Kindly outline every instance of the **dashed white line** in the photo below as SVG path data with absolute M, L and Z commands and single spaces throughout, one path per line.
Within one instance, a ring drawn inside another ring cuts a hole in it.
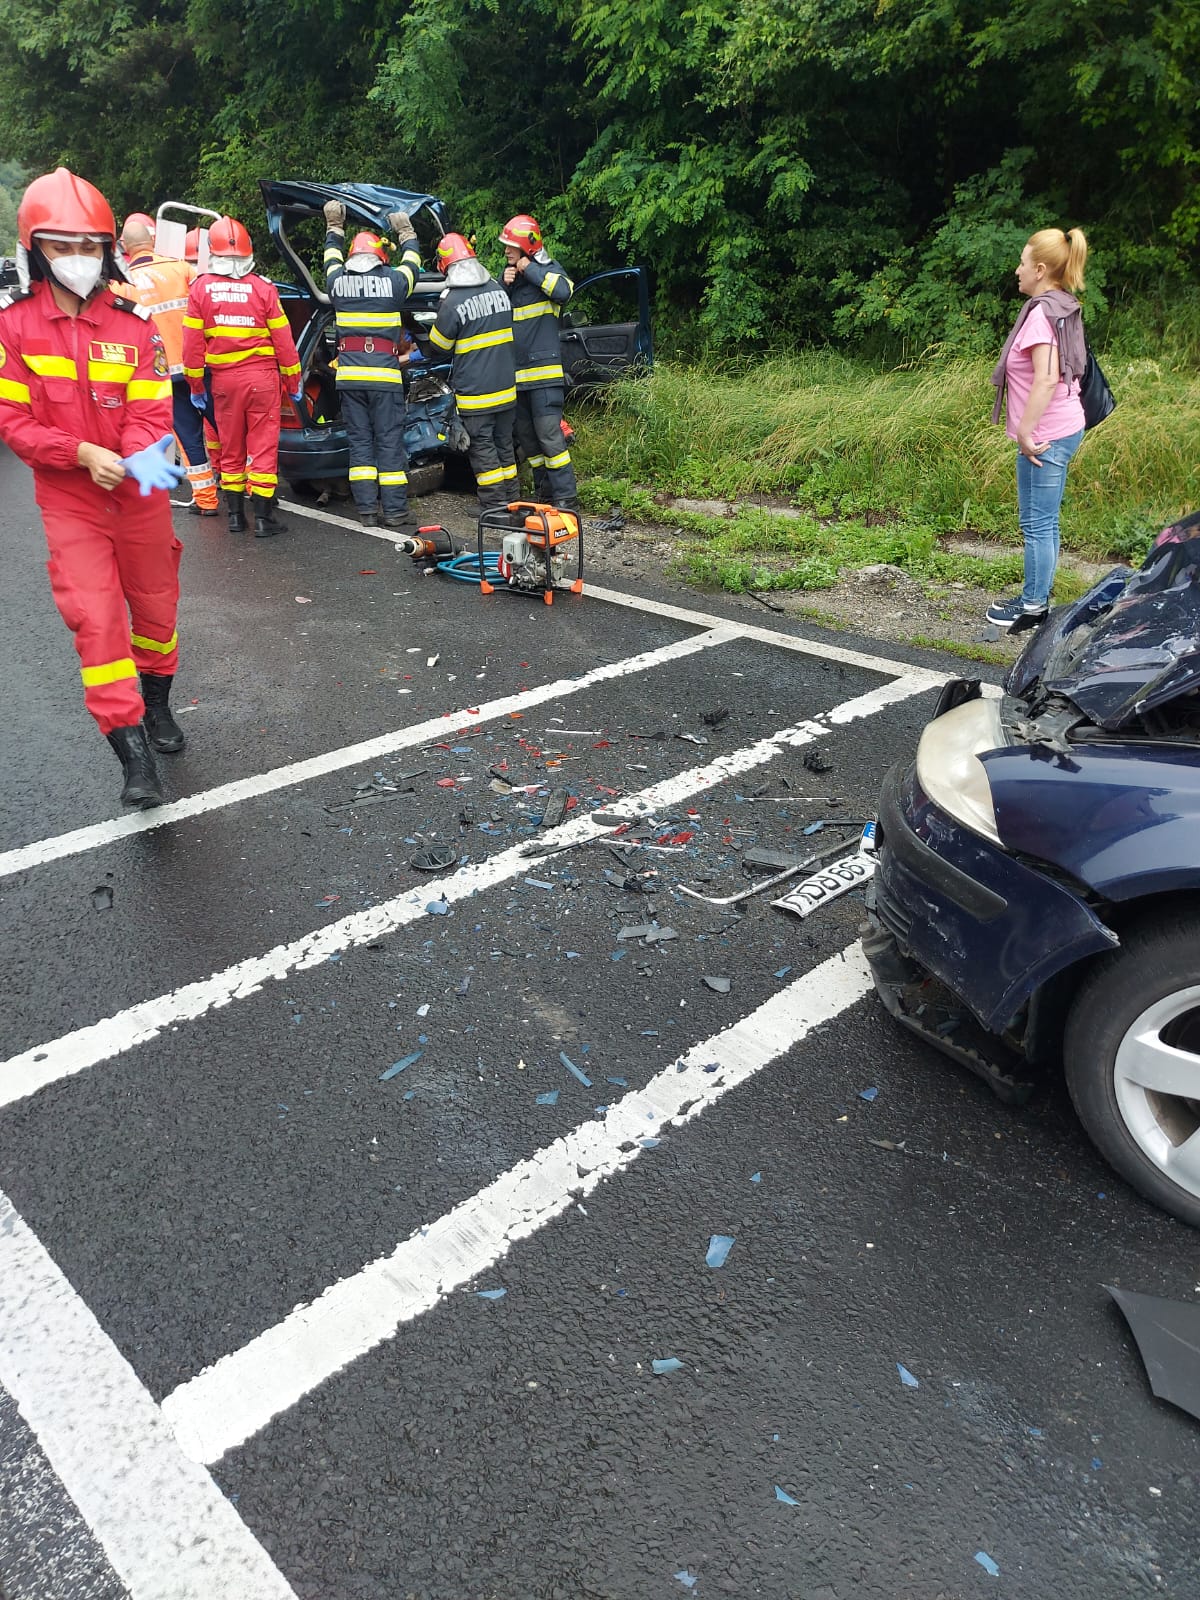
M 423 916 L 428 902 L 443 898 L 453 904 L 529 871 L 533 864 L 519 844 L 363 911 L 352 914 L 300 938 L 234 964 L 221 971 L 14 1056 L 0 1066 L 0 1107 L 19 1101 L 45 1087 L 152 1040 L 168 1028 L 259 992 L 266 983 L 312 967 L 347 949 L 372 943 Z M 621 808 L 653 814 L 772 760 L 783 748 L 796 748 L 826 736 L 830 727 L 870 716 L 924 689 L 924 682 L 895 679 L 833 709 L 819 719 L 802 722 L 721 757 L 707 766 L 689 769 L 620 800 Z M 578 842 L 604 834 L 589 814 L 556 829 L 555 843 Z
M 822 963 L 726 1030 L 702 1042 L 639 1089 L 625 1095 L 600 1119 L 587 1122 L 507 1171 L 482 1190 L 400 1244 L 390 1255 L 377 1259 L 170 1393 L 161 1406 L 183 1449 L 200 1462 L 211 1463 L 244 1442 L 318 1386 L 504 1257 L 514 1244 L 537 1231 L 643 1153 L 642 1140 L 690 1120 L 867 994 L 872 984 L 860 946 L 855 945 Z
M 162 1412 L 4 1194 L 0 1192 L 0 1376 L 59 1479 L 134 1600 L 296 1600 L 295 1594 L 205 1469 L 182 1452 Z

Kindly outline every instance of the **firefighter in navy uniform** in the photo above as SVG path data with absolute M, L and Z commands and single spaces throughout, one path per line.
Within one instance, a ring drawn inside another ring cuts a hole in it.
M 335 312 L 338 339 L 337 388 L 349 446 L 350 484 L 359 518 L 365 526 L 382 525 L 398 532 L 415 532 L 417 524 L 408 507 L 403 368 L 411 356 L 403 353 L 402 307 L 412 292 L 421 265 L 417 238 L 407 213 L 393 212 L 388 219 L 400 243 L 399 267 L 389 266 L 387 244 L 372 233 L 360 232 L 352 239 L 348 256 L 343 256 L 345 206 L 336 200 L 323 206 L 328 228 L 324 256 L 328 290 Z
M 545 251 L 541 229 L 535 218 L 521 213 L 508 221 L 498 236 L 507 257 L 503 277 L 513 308 L 517 397 L 516 454 L 532 468 L 536 498 L 564 509 L 579 510 L 576 478 L 562 426 L 565 382 L 559 338 L 560 317 L 574 289 L 562 267 Z
M 450 232 L 438 244 L 437 259 L 448 281 L 430 337 L 434 348 L 452 354 L 451 386 L 455 393 L 458 413 L 470 440 L 469 460 L 476 479 L 479 504 L 485 510 L 506 505 L 517 497 L 518 484 L 513 439 L 513 418 L 517 399 L 511 303 L 507 291 L 491 277 L 464 236 Z
M 152 750 L 180 751 L 185 739 L 168 706 L 178 655 L 176 616 L 181 545 L 174 535 L 168 494 L 185 476 L 170 460 L 172 395 L 166 351 L 144 308 L 116 292 L 115 223 L 109 204 L 95 187 L 61 167 L 27 186 L 18 211 L 20 289 L 0 314 L 0 436 L 31 469 L 49 549 L 48 571 L 55 604 L 74 637 L 86 706 L 121 761 L 124 777 L 122 801 L 142 808 L 163 803 Z

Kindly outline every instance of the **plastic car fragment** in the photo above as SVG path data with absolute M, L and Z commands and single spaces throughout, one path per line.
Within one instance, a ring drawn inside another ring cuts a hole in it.
M 1173 1404 L 1200 1421 L 1200 1305 L 1180 1302 L 1105 1285 L 1106 1290 L 1122 1312 L 1134 1337 L 1154 1395 Z

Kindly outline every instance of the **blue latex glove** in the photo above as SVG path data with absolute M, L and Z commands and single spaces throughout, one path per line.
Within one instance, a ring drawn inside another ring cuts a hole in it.
M 192 405 L 199 411 L 204 412 L 207 407 L 207 397 L 203 394 L 191 394 L 189 397 Z
M 289 397 L 297 406 L 301 401 L 303 397 L 303 390 L 299 389 L 293 392 L 289 392 Z
M 173 436 L 167 433 L 155 444 L 122 459 L 127 472 L 138 484 L 141 496 L 146 497 L 155 489 L 174 489 L 186 478 L 186 470 L 168 460 L 167 453 L 173 446 Z

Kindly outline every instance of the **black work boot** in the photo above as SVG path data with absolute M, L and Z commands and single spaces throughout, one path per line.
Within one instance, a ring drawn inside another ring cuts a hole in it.
M 411 535 L 416 533 L 419 525 L 416 517 L 410 508 L 401 512 L 384 514 L 381 519 L 383 527 L 393 532 L 403 535 Z
M 145 808 L 155 807 L 164 803 L 153 755 L 148 742 L 144 725 L 140 724 L 116 728 L 106 736 L 121 762 L 125 780 L 121 798 L 124 804 Z
M 245 533 L 246 525 L 244 510 L 244 496 L 240 493 L 234 493 L 226 491 L 224 495 L 228 517 L 229 532 L 234 533 Z
M 140 677 L 144 707 L 144 725 L 149 743 L 155 751 L 174 754 L 184 747 L 186 737 L 169 709 L 169 693 L 174 678 L 170 675 L 157 675 L 142 673 Z
M 283 524 L 276 518 L 275 507 L 275 494 L 268 497 L 253 496 L 255 519 L 255 537 L 260 539 L 274 536 L 283 531 Z

